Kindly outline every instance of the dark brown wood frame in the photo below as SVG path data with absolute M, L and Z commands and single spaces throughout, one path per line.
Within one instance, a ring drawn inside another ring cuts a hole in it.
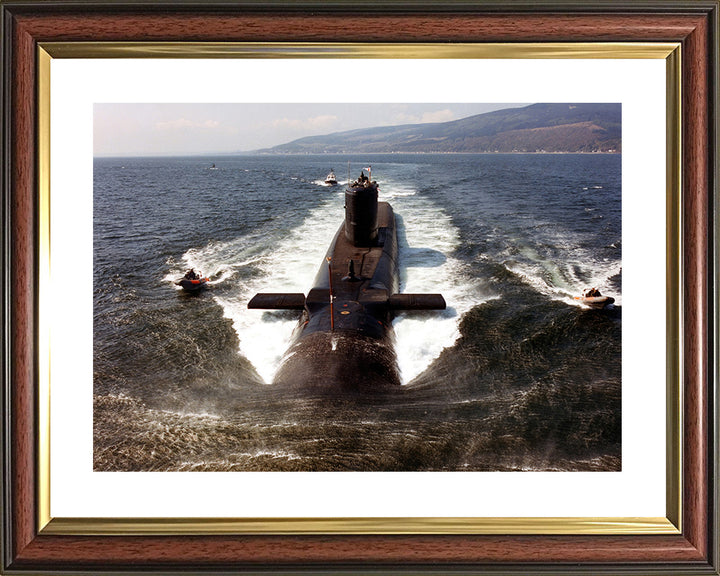
M 261 2 L 224 1 L 196 2 L 44 0 L 4 0 L 0 5 L 2 21 L 2 153 L 3 231 L 2 235 L 3 337 L 3 506 L 1 570 L 11 573 L 78 571 L 248 572 L 527 573 L 649 573 L 718 574 L 716 289 L 718 1 L 555 2 L 441 3 Z M 365 30 L 363 42 L 678 42 L 682 44 L 682 211 L 683 405 L 683 529 L 681 535 L 601 536 L 410 535 L 188 536 L 65 536 L 38 534 L 36 489 L 37 379 L 37 118 L 36 101 L 38 44 L 43 42 L 122 41 L 345 42 L 348 18 Z

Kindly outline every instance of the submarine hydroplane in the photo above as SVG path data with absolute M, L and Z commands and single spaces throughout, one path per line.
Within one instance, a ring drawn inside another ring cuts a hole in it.
M 405 310 L 444 310 L 447 304 L 441 294 L 399 294 L 398 245 L 394 212 L 389 202 L 378 202 L 378 183 L 372 180 L 371 167 L 367 177 L 363 171 L 358 179 L 348 185 L 345 194 L 345 218 L 332 241 L 308 294 L 296 293 L 258 293 L 247 304 L 252 309 L 298 310 L 302 313 L 290 345 L 274 378 L 274 384 L 334 390 L 338 389 L 367 392 L 399 386 L 401 382 L 394 345 L 392 322 L 395 312 Z

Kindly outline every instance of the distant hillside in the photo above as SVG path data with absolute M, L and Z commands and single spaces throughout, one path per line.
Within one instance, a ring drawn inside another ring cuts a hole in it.
M 432 153 L 535 152 L 621 152 L 621 104 L 535 104 L 526 107 L 507 109 L 473 116 L 454 121 L 441 123 L 378 127 L 303 138 L 258 152 L 273 154 L 363 153 Z

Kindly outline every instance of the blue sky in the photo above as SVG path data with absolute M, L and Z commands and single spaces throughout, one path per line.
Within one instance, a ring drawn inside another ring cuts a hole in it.
M 449 121 L 499 109 L 520 106 L 525 104 L 467 104 L 449 103 L 427 104 L 326 104 L 159 104 L 94 104 L 94 131 L 93 144 L 95 156 L 125 156 L 203 154 L 247 152 L 284 143 L 305 136 L 325 134 L 367 127 Z

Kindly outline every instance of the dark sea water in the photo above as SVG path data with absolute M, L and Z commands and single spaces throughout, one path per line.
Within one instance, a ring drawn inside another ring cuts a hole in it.
M 94 167 L 94 470 L 619 470 L 621 465 L 621 155 L 490 155 L 418 155 L 96 159 Z M 448 304 L 446 312 L 404 313 L 395 320 L 396 347 L 404 385 L 396 393 L 356 396 L 279 391 L 271 383 L 299 314 L 247 310 L 247 302 L 257 292 L 307 292 L 342 217 L 348 159 L 355 175 L 370 162 L 380 186 L 380 199 L 391 203 L 398 218 L 402 291 L 443 293 Z M 614 309 L 598 311 L 582 307 L 572 298 L 593 285 L 617 300 Z M 190 266 L 211 277 L 210 287 L 196 296 L 182 292 L 174 284 Z M 324 175 L 333 167 L 342 183 L 336 188 L 323 185 Z

